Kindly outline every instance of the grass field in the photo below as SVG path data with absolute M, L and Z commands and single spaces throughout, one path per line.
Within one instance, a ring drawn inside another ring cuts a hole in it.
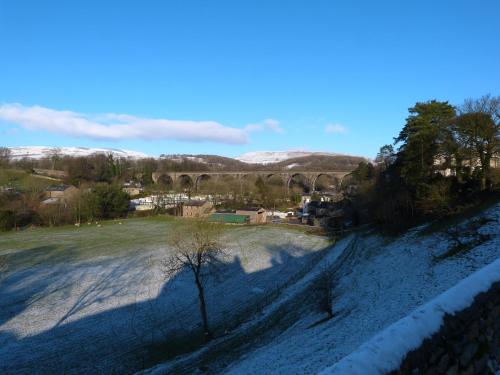
M 60 184 L 62 182 L 56 179 L 39 176 L 26 172 L 22 170 L 0 168 L 0 186 L 6 186 L 22 190 L 42 190 L 49 186 L 56 184 Z
M 167 350 L 179 350 L 178 337 L 196 337 L 200 324 L 196 292 L 189 274 L 182 273 L 169 280 L 165 280 L 161 271 L 161 262 L 169 253 L 167 238 L 177 227 L 178 221 L 159 216 L 146 218 L 104 222 L 97 226 L 45 228 L 0 234 L 0 255 L 6 259 L 9 267 L 6 275 L 0 282 L 0 373 L 29 373 L 38 372 L 65 373 L 130 373 L 151 364 L 151 347 Z M 251 311 L 251 307 L 317 259 L 330 242 L 325 238 L 282 227 L 265 226 L 231 227 L 223 235 L 229 257 L 220 278 L 209 285 L 208 306 L 210 320 L 220 333 L 231 328 L 231 323 L 242 314 Z
M 157 216 L 152 217 L 124 220 L 107 221 L 101 222 L 99 227 L 95 224 L 88 225 L 84 224 L 80 227 L 70 225 L 62 227 L 50 227 L 30 229 L 19 232 L 8 232 L 0 235 L 0 255 L 7 255 L 11 269 L 15 270 L 19 267 L 29 267 L 41 262 L 46 264 L 50 262 L 54 263 L 82 261 L 102 256 L 122 256 L 155 246 L 159 246 L 165 243 L 169 232 L 178 224 L 169 217 Z

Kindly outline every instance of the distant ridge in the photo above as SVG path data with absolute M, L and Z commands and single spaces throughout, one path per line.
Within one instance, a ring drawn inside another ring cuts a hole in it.
M 170 166 L 166 168 L 189 170 L 224 170 L 228 171 L 247 170 L 334 170 L 354 170 L 361 161 L 370 161 L 363 157 L 324 152 L 295 151 L 260 151 L 246 153 L 236 158 L 213 155 L 164 154 L 160 155 L 159 160 L 167 161 Z M 22 147 L 11 147 L 12 158 L 18 160 L 24 158 L 39 159 L 51 157 L 55 151 L 62 156 L 83 157 L 98 154 L 111 154 L 115 157 L 135 159 L 147 158 L 151 157 L 144 153 L 135 151 L 113 148 L 62 147 L 32 146 L 24 146 Z
M 355 169 L 360 162 L 365 162 L 370 161 L 364 157 L 322 152 L 288 151 L 277 151 L 275 152 L 258 152 L 248 153 L 237 158 L 231 158 L 214 155 L 161 155 L 161 158 L 177 165 L 175 168 L 182 168 L 185 170 L 222 170 L 229 171 L 262 170 L 308 170 L 312 171 L 327 170 L 350 171 Z
M 149 157 L 147 155 L 141 152 L 111 148 L 97 148 L 75 147 L 58 147 L 36 146 L 20 146 L 18 147 L 10 147 L 12 158 L 17 159 L 27 158 L 38 159 L 49 157 L 56 151 L 61 155 L 77 157 L 80 156 L 89 156 L 93 154 L 112 154 L 117 157 L 131 158 L 136 159 Z
M 310 156 L 340 156 L 349 157 L 352 155 L 346 155 L 337 153 L 325 152 L 318 152 L 295 150 L 288 151 L 264 151 L 248 152 L 234 159 L 247 163 L 252 164 L 266 164 L 277 163 L 291 159 L 292 159 Z

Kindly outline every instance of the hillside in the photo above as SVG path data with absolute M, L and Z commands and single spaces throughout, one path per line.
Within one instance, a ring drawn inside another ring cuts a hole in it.
M 62 156 L 73 156 L 71 157 L 89 156 L 95 154 L 112 154 L 116 157 L 132 158 L 135 159 L 148 157 L 145 153 L 134 151 L 110 148 L 98 148 L 76 147 L 57 147 L 35 146 L 22 146 L 18 147 L 10 147 L 12 159 L 19 159 L 26 158 L 39 159 L 51 157 L 55 153 Z
M 167 170 L 218 171 L 291 170 L 334 170 L 349 171 L 355 169 L 359 162 L 368 160 L 362 157 L 323 152 L 285 151 L 262 152 L 258 151 L 245 154 L 237 158 L 233 158 L 216 155 L 196 154 L 163 154 L 157 159 L 163 162 L 163 169 Z M 40 146 L 28 146 L 24 147 L 10 147 L 12 159 L 19 160 L 24 158 L 37 159 L 50 158 L 56 153 L 60 156 L 80 157 L 90 156 L 96 154 L 111 154 L 118 158 L 140 159 L 150 157 L 144 153 L 127 150 L 107 148 L 63 147 L 59 148 Z
M 303 155 L 297 156 L 294 154 L 287 155 L 293 157 L 270 163 L 250 163 L 231 158 L 214 155 L 163 155 L 162 159 L 170 161 L 175 164 L 179 165 L 183 165 L 190 170 L 197 170 L 202 171 L 207 170 L 240 171 L 271 170 L 275 171 L 280 170 L 336 170 L 347 171 L 354 170 L 360 162 L 368 160 L 362 157 L 321 153 L 315 153 L 313 154 Z
M 256 151 L 254 152 L 248 152 L 243 154 L 235 159 L 250 164 L 268 164 L 281 162 L 286 160 L 314 155 L 327 155 L 334 156 L 338 154 L 333 153 L 319 152 L 297 151 Z
M 197 346 L 199 315 L 196 290 L 188 272 L 165 278 L 162 263 L 173 250 L 166 245 L 166 238 L 179 226 L 179 221 L 166 217 L 157 217 L 102 222 L 98 225 L 90 225 L 43 228 L 8 233 L 0 235 L 0 260 L 5 260 L 8 268 L 0 283 L 0 374 L 66 373 L 79 374 L 111 373 L 128 374 L 144 368 L 151 360 L 157 342 L 169 342 L 174 353 L 183 349 L 190 338 Z M 330 243 L 326 238 L 299 232 L 291 228 L 281 228 L 270 226 L 230 227 L 224 234 L 224 243 L 227 247 L 227 264 L 222 270 L 221 279 L 207 290 L 207 306 L 214 328 L 222 334 L 229 326 L 234 317 L 246 317 L 270 294 L 310 268 Z M 168 347 L 161 350 L 162 358 L 170 352 Z
M 55 184 L 60 183 L 60 180 L 37 175 L 33 174 L 20 170 L 10 169 L 6 169 L 0 168 L 0 187 L 9 188 L 14 188 L 20 190 L 36 190 L 40 191 L 51 185 Z
M 252 166 L 232 158 L 215 155 L 202 155 L 204 154 L 188 155 L 181 154 L 179 155 L 161 155 L 159 160 L 169 161 L 171 169 L 177 169 L 176 166 L 183 166 L 179 169 L 188 170 L 194 170 L 201 171 L 210 170 L 215 171 L 219 170 L 230 171 L 246 170 Z
M 329 169 L 342 170 L 354 170 L 360 162 L 368 160 L 363 157 L 323 152 L 291 151 L 262 151 L 260 152 L 252 152 L 246 153 L 234 159 L 253 165 L 260 164 L 268 169 L 321 170 Z
M 462 222 L 457 227 L 462 234 L 461 240 L 469 245 L 457 253 L 455 243 L 445 228 L 432 233 L 423 226 L 416 228 L 397 238 L 385 238 L 374 232 L 366 231 L 353 234 L 336 244 L 308 274 L 284 290 L 277 299 L 252 319 L 236 330 L 201 351 L 159 366 L 146 373 L 163 374 L 174 372 L 192 371 L 195 366 L 203 367 L 207 373 L 244 374 L 313 374 L 333 365 L 386 327 L 409 314 L 419 306 L 431 300 L 474 272 L 500 258 L 500 203 Z M 315 298 L 314 282 L 326 266 L 334 271 L 334 319 L 325 320 L 325 315 L 319 312 Z M 476 235 L 469 235 L 472 227 Z
M 312 155 L 292 158 L 274 164 L 273 167 L 284 169 L 313 171 L 314 170 L 329 170 L 350 171 L 355 169 L 361 161 L 366 163 L 367 159 L 363 157 L 343 155 L 330 155 L 317 153 Z

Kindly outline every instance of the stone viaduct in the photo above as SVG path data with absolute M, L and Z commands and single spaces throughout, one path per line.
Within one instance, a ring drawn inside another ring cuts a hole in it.
M 334 185 L 340 186 L 344 177 L 351 173 L 350 171 L 297 171 L 243 171 L 225 172 L 221 171 L 201 172 L 154 172 L 152 175 L 153 182 L 156 183 L 174 184 L 181 181 L 187 185 L 191 185 L 196 192 L 202 180 L 223 178 L 229 176 L 241 181 L 247 178 L 256 178 L 260 177 L 265 180 L 272 178 L 279 178 L 288 189 L 294 180 L 303 184 L 312 192 L 316 190 L 316 184 L 318 179 L 322 176 L 327 176 Z

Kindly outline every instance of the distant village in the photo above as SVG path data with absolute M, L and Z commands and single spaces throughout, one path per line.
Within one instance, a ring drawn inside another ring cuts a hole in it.
M 164 181 L 165 174 L 151 173 L 151 180 L 145 178 L 150 175 L 140 172 L 131 175 L 128 179 L 121 179 L 117 176 L 106 182 L 83 180 L 77 173 L 78 169 L 23 168 L 6 169 L 4 179 L 9 183 L 0 185 L 1 198 L 6 202 L 6 210 L 2 219 L 4 230 L 43 225 L 54 226 L 74 223 L 78 225 L 83 222 L 91 223 L 103 220 L 127 217 L 139 217 L 162 214 L 185 218 L 195 218 L 226 225 L 249 225 L 278 224 L 310 226 L 342 230 L 353 224 L 353 211 L 350 207 L 350 182 L 341 188 L 339 180 L 322 172 L 313 172 L 304 180 L 300 173 L 280 172 L 264 172 L 251 178 L 230 175 L 239 172 L 228 172 L 229 178 L 220 177 L 208 178 L 206 172 L 194 174 L 191 183 L 182 179 Z M 123 161 L 106 158 L 105 170 L 124 171 L 114 167 Z M 85 162 L 92 161 L 98 164 L 105 156 L 96 155 L 93 159 L 81 159 Z M 343 176 L 349 172 L 340 172 Z
M 313 194 L 301 193 L 301 200 L 297 206 L 286 211 L 273 209 L 266 209 L 260 206 L 249 206 L 236 209 L 216 208 L 216 201 L 212 195 L 200 194 L 190 195 L 186 193 L 177 193 L 172 192 L 133 198 L 130 203 L 130 211 L 151 211 L 160 209 L 166 210 L 173 215 L 188 218 L 202 218 L 214 223 L 231 224 L 264 224 L 268 223 L 304 225 L 322 227 L 343 228 L 352 225 L 352 211 L 346 203 L 342 193 L 334 192 L 317 192 Z M 130 182 L 123 185 L 123 190 L 133 197 L 143 194 L 144 190 L 141 184 Z

